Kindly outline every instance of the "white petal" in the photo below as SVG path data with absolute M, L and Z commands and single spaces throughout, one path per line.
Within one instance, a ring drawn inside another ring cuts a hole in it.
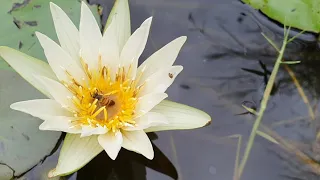
M 68 133 L 65 138 L 59 156 L 59 158 L 57 166 L 49 172 L 48 177 L 51 178 L 57 176 L 61 176 L 68 175 L 76 171 L 82 167 L 86 164 L 97 155 L 101 152 L 103 151 L 103 149 L 97 140 L 97 136 L 92 136 L 81 138 L 80 135 L 76 134 L 70 134 Z
M 11 106 L 10 107 L 15 110 L 30 114 L 30 115 L 41 118 L 43 116 L 72 116 L 72 113 L 66 109 L 61 106 L 61 104 L 54 100 L 48 99 L 38 99 L 34 100 L 31 100 L 18 102 L 11 104 Z
M 114 79 L 116 71 L 117 71 L 119 64 L 120 52 L 118 44 L 116 25 L 117 25 L 116 22 L 115 17 L 114 19 L 111 23 L 106 30 L 102 39 L 101 45 L 100 48 L 100 53 L 102 60 L 102 65 L 106 66 L 106 67 L 110 68 L 110 74 L 114 76 L 114 77 L 111 78 Z
M 81 68 L 78 64 L 78 63 L 73 60 L 72 59 L 70 55 L 65 51 L 56 43 L 52 40 L 46 36 L 38 32 L 36 32 L 36 34 L 40 42 L 40 43 L 44 50 L 44 52 L 51 67 L 57 76 L 61 81 L 64 81 L 69 82 L 70 78 L 68 77 L 67 72 L 71 74 L 79 83 L 83 83 L 83 81 L 86 77 L 86 76 Z
M 166 130 L 183 129 L 192 129 L 202 127 L 210 123 L 211 121 L 211 117 L 206 113 L 202 111 L 192 107 L 185 105 L 173 102 L 166 100 L 164 100 L 156 106 L 150 111 L 154 112 L 161 113 L 166 116 L 167 121 L 168 119 L 168 124 L 164 124 L 156 126 L 153 126 L 147 129 L 145 129 L 145 132 L 149 132 Z
M 160 69 L 168 68 L 168 67 L 172 66 L 177 57 L 180 50 L 182 46 L 185 42 L 187 38 L 186 36 L 182 36 L 172 41 L 153 54 L 139 66 L 137 74 L 139 74 L 143 71 L 143 75 L 140 81 L 142 81 L 142 82 L 152 74 L 156 72 Z
M 162 70 L 161 70 L 156 73 L 155 73 L 148 78 L 146 79 L 145 84 L 142 90 L 139 94 L 140 97 L 149 93 L 162 93 L 166 91 L 168 87 L 172 84 L 176 77 L 183 69 L 183 67 L 181 66 L 172 66 L 172 67 Z
M 49 93 L 43 85 L 43 84 L 38 81 L 34 76 L 35 75 L 44 76 L 52 79 L 56 79 L 56 76 L 48 64 L 42 61 L 27 55 L 14 49 L 8 47 L 0 46 L 0 56 L 18 73 L 27 81 L 44 94 L 49 97 L 51 97 L 50 93 Z
M 121 50 L 129 38 L 131 34 L 131 30 L 130 17 L 129 7 L 128 0 L 117 0 L 114 5 L 110 13 L 107 21 L 106 26 L 107 27 L 110 25 L 114 18 L 116 18 L 116 24 L 117 34 L 116 36 L 118 40 L 119 49 Z
M 96 20 L 88 6 L 86 5 L 84 1 L 82 1 L 81 7 L 81 11 L 80 28 L 79 26 L 80 34 L 80 55 L 86 63 L 88 63 L 90 69 L 93 70 L 98 70 L 99 52 L 99 48 L 101 41 L 102 37 L 99 26 L 98 25 Z
M 141 117 L 134 119 L 134 120 L 136 123 L 137 124 L 133 127 L 130 126 L 123 128 L 124 130 L 129 131 L 142 130 L 148 128 L 152 126 L 163 125 L 168 124 L 168 122 L 165 116 L 162 114 L 154 112 L 149 112 L 147 113 Z
M 43 116 L 45 117 L 41 117 L 45 120 L 39 127 L 40 131 L 41 130 L 60 131 L 70 133 L 79 133 L 81 132 L 81 128 L 77 128 L 72 125 L 71 121 L 76 119 L 75 118 L 75 117 L 56 116 Z
M 60 83 L 51 79 L 45 77 L 37 76 L 36 78 L 45 86 L 53 98 L 62 105 L 62 107 L 69 109 L 69 108 L 74 109 L 76 109 L 75 106 L 72 101 L 73 94 L 63 85 Z
M 128 71 L 129 67 L 131 67 L 130 72 L 130 74 L 128 74 L 128 78 L 135 78 L 136 72 L 137 70 L 138 60 L 144 49 L 147 41 L 151 24 L 152 20 L 152 17 L 150 17 L 142 23 L 142 24 L 130 37 L 123 48 L 120 55 L 121 67 L 126 67 L 124 68 Z
M 140 117 L 149 111 L 155 106 L 161 102 L 164 99 L 168 96 L 166 93 L 154 93 L 150 94 L 143 96 L 138 99 L 138 101 L 135 111 L 136 109 L 136 114 L 135 118 Z
M 147 158 L 149 159 L 153 159 L 154 155 L 154 153 L 152 145 L 148 137 L 144 131 L 140 130 L 141 131 L 126 131 L 122 132 L 123 138 L 123 142 L 122 147 L 129 150 L 134 151 L 143 155 Z
M 117 133 L 110 132 L 102 135 L 100 135 L 98 137 L 98 141 L 99 143 L 104 149 L 112 160 L 115 160 L 120 150 L 122 145 L 123 139 L 121 132 L 115 132 Z
M 107 129 L 101 126 L 95 127 L 90 126 L 86 125 L 84 126 L 82 126 L 81 138 L 82 137 L 90 136 L 92 135 L 103 134 L 107 133 Z
M 55 4 L 51 2 L 50 3 L 50 7 L 55 28 L 61 47 L 67 52 L 69 53 L 73 60 L 79 64 L 79 52 L 80 48 L 79 41 L 79 31 L 63 10 Z

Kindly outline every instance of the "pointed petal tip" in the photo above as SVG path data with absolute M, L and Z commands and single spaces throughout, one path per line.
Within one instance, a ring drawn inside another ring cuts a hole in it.
M 177 66 L 173 66 L 177 69 L 177 74 L 178 74 L 183 70 L 183 66 L 181 65 L 175 65 Z
M 18 102 L 16 102 L 10 105 L 11 110 L 12 109 L 15 110 L 19 110 L 18 106 L 17 105 Z
M 187 39 L 187 36 L 180 36 L 179 39 L 181 39 L 182 42 L 185 43 Z
M 197 127 L 199 128 L 203 127 L 208 126 L 211 124 L 212 119 L 210 115 L 204 111 L 200 110 L 201 109 L 194 108 L 190 106 L 195 113 L 198 113 L 199 116 L 202 116 L 203 121 L 204 120 L 202 124 L 204 125 Z
M 60 7 L 58 6 L 54 3 L 53 2 L 49 2 L 50 8 L 52 10 L 54 8 Z
M 123 139 L 122 134 L 119 132 L 115 134 L 109 133 L 101 135 L 98 136 L 98 140 L 99 144 L 100 144 L 111 159 L 114 160 L 117 158 L 120 151 L 122 147 Z
M 208 126 L 211 124 L 212 120 L 210 116 L 209 115 L 210 118 L 208 122 L 204 125 L 205 126 L 203 127 Z
M 50 170 L 48 174 L 48 178 L 52 178 L 56 176 L 57 176 L 55 167 L 54 169 Z
M 154 156 L 154 151 L 152 149 L 152 153 L 148 155 L 145 155 L 146 158 L 150 160 L 153 160 Z
M 115 161 L 117 157 L 117 155 L 113 156 L 108 154 L 106 150 L 105 152 L 107 153 L 111 160 Z
M 85 1 L 81 1 L 81 9 L 84 8 L 89 8 L 86 2 L 85 4 Z
M 177 38 L 172 41 L 172 42 L 176 42 L 178 44 L 182 44 L 180 46 L 182 47 L 187 40 L 187 36 L 181 36 Z
M 63 11 L 62 10 L 59 6 L 52 2 L 50 2 L 50 9 L 52 16 L 55 12 L 55 14 L 59 12 L 59 11 Z
M 211 123 L 211 119 L 210 115 L 203 111 L 199 109 L 193 108 L 193 107 L 166 100 L 164 100 L 156 106 L 152 111 L 155 112 L 161 113 L 167 116 L 169 123 L 170 124 L 166 125 L 153 126 L 143 130 L 146 132 L 151 132 L 168 130 L 191 129 L 195 129 L 207 126 Z
M 150 26 L 152 22 L 153 18 L 152 16 L 148 18 L 142 23 L 142 26 Z
M 45 35 L 40 32 L 36 31 L 35 34 L 39 41 L 40 41 L 40 38 L 43 38 Z
M 65 176 L 70 174 L 73 173 L 73 172 L 61 174 L 59 174 L 59 171 L 58 173 L 55 167 L 54 169 L 52 169 L 49 171 L 47 176 L 49 177 L 47 178 L 53 178 L 59 176 Z

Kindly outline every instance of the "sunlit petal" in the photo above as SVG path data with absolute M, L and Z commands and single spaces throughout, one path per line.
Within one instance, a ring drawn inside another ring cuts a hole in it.
M 99 47 L 101 42 L 102 36 L 100 29 L 96 21 L 96 20 L 88 6 L 86 5 L 84 1 L 82 1 L 81 8 L 81 14 L 79 32 L 80 30 L 80 55 L 83 60 L 87 63 L 88 63 L 90 69 L 95 71 L 98 70 L 99 52 Z
M 62 107 L 69 109 L 69 108 L 74 109 L 76 109 L 72 100 L 73 95 L 65 86 L 58 82 L 48 78 L 39 76 L 36 76 L 37 79 L 45 86 L 47 90 L 51 95 L 54 99 L 62 105 Z
M 40 42 L 40 43 L 44 50 L 44 52 L 51 67 L 59 79 L 59 80 L 67 82 L 71 81 L 70 80 L 70 76 L 69 78 L 68 73 L 74 77 L 80 84 L 86 77 L 86 76 L 80 66 L 73 60 L 72 59 L 70 55 L 65 51 L 56 43 L 52 40 L 46 36 L 38 32 L 36 32 L 36 34 Z
M 72 113 L 66 109 L 61 106 L 61 104 L 54 100 L 48 99 L 34 99 L 36 100 L 31 100 L 18 102 L 14 103 L 10 106 L 10 108 L 26 113 L 27 113 L 33 116 L 41 118 L 41 117 L 46 116 L 72 116 Z
M 140 96 L 142 96 L 151 93 L 162 93 L 166 91 L 168 87 L 172 84 L 176 77 L 183 69 L 183 67 L 181 66 L 173 66 L 171 67 L 166 69 L 160 70 L 156 73 L 155 73 L 148 78 L 146 79 L 145 84 L 142 90 L 139 95 Z
M 90 126 L 86 125 L 84 126 L 82 126 L 81 137 L 84 137 L 94 135 L 103 134 L 107 133 L 107 129 L 106 128 L 101 126 L 95 127 Z
M 128 131 L 142 130 L 148 128 L 152 126 L 164 125 L 168 124 L 168 122 L 165 116 L 162 114 L 154 112 L 149 112 L 144 115 L 138 118 L 134 119 L 136 123 L 135 126 L 128 126 L 122 129 Z
M 49 178 L 57 176 L 61 176 L 68 175 L 76 171 L 81 168 L 97 155 L 101 152 L 103 151 L 103 149 L 99 143 L 98 144 L 97 136 L 92 136 L 80 138 L 80 134 L 67 134 L 64 140 L 63 145 L 61 149 L 57 166 L 52 170 L 49 172 L 48 176 Z
M 100 48 L 100 53 L 102 60 L 102 65 L 108 67 L 110 70 L 110 74 L 112 74 L 112 79 L 114 79 L 116 71 L 118 70 L 119 65 L 120 61 L 119 59 L 120 53 L 117 36 L 117 26 L 115 18 L 113 20 L 106 30 L 103 36 Z
M 138 63 L 138 60 L 144 49 L 147 41 L 151 24 L 152 20 L 152 17 L 150 17 L 142 23 L 142 24 L 130 37 L 124 46 L 122 52 L 121 50 L 120 61 L 121 67 L 124 67 L 127 71 L 130 68 L 129 78 L 133 78 L 135 77 Z
M 172 41 L 157 51 L 153 54 L 139 66 L 137 74 L 139 74 L 143 71 L 143 76 L 141 77 L 140 82 L 144 82 L 151 74 L 155 73 L 160 69 L 164 69 L 169 67 L 172 66 L 177 57 L 180 50 L 182 46 L 185 42 L 187 38 L 188 37 L 182 36 Z
M 99 143 L 104 149 L 107 153 L 111 159 L 115 160 L 121 148 L 122 142 L 123 142 L 123 138 L 121 132 L 117 132 L 115 133 L 111 132 L 109 133 L 108 133 L 101 135 L 98 136 L 98 141 Z
M 153 159 L 154 155 L 154 153 L 152 145 L 148 137 L 144 131 L 140 130 L 141 131 L 125 131 L 122 133 L 123 137 L 123 142 L 122 146 L 127 149 L 141 154 L 147 158 L 149 159 Z
M 164 100 L 152 109 L 151 111 L 163 114 L 166 118 L 168 122 L 168 124 L 164 124 L 156 126 L 153 126 L 147 129 L 145 129 L 145 132 L 161 131 L 165 130 L 186 129 L 192 129 L 202 127 L 209 124 L 211 121 L 211 117 L 206 113 L 202 111 L 192 107 L 185 105 L 165 100 Z
M 109 15 L 108 20 L 106 24 L 106 27 L 108 27 L 114 19 L 116 24 L 117 34 L 116 36 L 118 40 L 118 45 L 120 50 L 124 48 L 123 47 L 129 38 L 131 34 L 131 30 L 130 17 L 129 7 L 128 0 L 117 0 L 114 5 Z
M 8 47 L 0 46 L 0 56 L 17 72 L 27 81 L 44 94 L 49 97 L 52 97 L 45 87 L 35 78 L 35 74 L 37 76 L 42 76 L 47 77 L 52 79 L 56 79 L 56 76 L 48 64 L 42 61 L 27 55 L 14 49 Z
M 136 106 L 136 118 L 141 116 L 148 112 L 149 111 L 155 106 L 161 102 L 164 99 L 168 96 L 166 93 L 153 93 L 151 94 L 150 94 L 143 96 L 139 98 L 138 103 Z
M 60 131 L 70 133 L 79 133 L 81 132 L 81 128 L 74 127 L 72 123 L 71 122 L 72 120 L 76 120 L 77 119 L 73 117 L 57 116 L 42 116 L 44 117 L 40 117 L 45 120 L 39 127 L 40 131 L 41 130 Z
M 57 35 L 58 38 L 61 46 L 65 51 L 69 53 L 72 58 L 75 62 L 79 62 L 79 52 L 80 48 L 79 41 L 79 31 L 64 11 L 54 3 L 50 2 L 50 8 Z

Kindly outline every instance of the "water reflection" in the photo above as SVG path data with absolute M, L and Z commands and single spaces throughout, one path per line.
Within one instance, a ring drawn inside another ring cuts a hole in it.
M 320 172 L 320 164 L 318 156 L 319 152 L 319 120 L 317 113 L 318 109 L 319 85 L 318 67 L 320 54 L 316 35 L 309 33 L 305 33 L 289 44 L 284 57 L 284 61 L 288 60 L 301 61 L 300 64 L 288 66 L 284 65 L 279 74 L 275 85 L 271 95 L 277 97 L 273 97 L 271 102 L 277 105 L 274 111 L 270 110 L 266 118 L 266 124 L 270 124 L 270 116 L 278 124 L 283 121 L 281 117 L 294 116 L 299 116 L 308 109 L 306 116 L 300 117 L 294 121 L 287 121 L 277 128 L 272 125 L 275 129 L 264 128 L 269 134 L 279 142 L 284 151 L 277 150 L 276 154 L 279 159 L 287 163 L 285 167 L 290 170 L 286 173 L 280 173 L 282 178 L 297 179 L 318 179 Z M 215 78 L 216 82 L 207 83 L 207 87 L 212 88 L 213 83 L 217 84 L 213 89 L 218 88 L 224 90 L 226 85 L 234 84 L 238 85 L 237 88 L 228 88 L 233 92 L 227 93 L 219 93 L 220 97 L 228 99 L 235 103 L 242 99 L 247 99 L 251 96 L 255 96 L 260 101 L 264 89 L 269 75 L 271 74 L 270 70 L 277 56 L 277 51 L 273 50 L 271 45 L 265 46 L 258 46 L 254 48 L 249 47 L 239 39 L 243 39 L 243 37 L 233 35 L 226 28 L 222 28 L 228 36 L 233 42 L 230 42 L 226 38 L 224 42 L 228 42 L 231 44 L 221 46 L 215 42 L 215 33 L 211 34 L 202 26 L 200 27 L 192 14 L 189 14 L 189 20 L 194 27 L 192 30 L 195 30 L 213 43 L 212 47 L 216 49 L 205 55 L 206 61 L 213 64 L 223 64 L 214 61 L 223 61 L 229 64 L 233 61 L 242 61 L 243 65 L 239 64 L 235 66 L 227 72 L 223 78 Z M 268 24 L 259 24 L 260 32 L 265 32 L 274 41 L 279 45 L 282 41 L 282 35 L 278 32 L 268 30 Z M 237 22 L 241 23 L 249 16 L 241 12 Z M 243 75 L 239 68 L 247 73 L 251 74 L 253 81 L 248 83 L 248 77 Z M 253 86 L 256 91 L 240 90 L 242 86 Z M 201 78 L 198 77 L 189 82 L 198 85 Z M 244 63 L 243 60 L 254 60 L 258 65 L 251 66 L 255 63 Z M 233 46 L 232 43 L 236 43 L 240 47 L 244 47 L 243 51 L 239 51 L 239 47 Z M 299 32 L 293 30 L 291 37 Z M 297 104 L 299 104 L 299 108 L 291 109 Z M 254 22 L 257 16 L 263 15 L 255 13 Z M 299 125 L 294 127 L 289 127 L 290 124 Z M 240 85 L 239 81 L 247 83 Z M 258 109 L 254 105 L 252 109 Z M 225 76 L 228 74 L 233 74 L 230 76 Z M 300 95 L 301 100 L 297 100 Z M 247 112 L 239 114 L 249 114 Z M 264 80 L 261 82 L 261 76 Z M 236 96 L 230 97 L 231 94 Z M 260 87 L 256 87 L 257 83 Z M 255 31 L 248 31 L 251 33 Z M 247 68 L 249 64 L 250 68 Z M 245 100 L 244 102 L 250 102 Z

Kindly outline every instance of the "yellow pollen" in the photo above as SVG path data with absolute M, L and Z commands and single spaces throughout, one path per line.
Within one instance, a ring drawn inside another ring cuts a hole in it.
M 77 117 L 77 120 L 72 121 L 72 124 L 79 127 L 85 125 L 96 127 L 100 126 L 105 127 L 113 132 L 115 132 L 126 126 L 133 126 L 137 123 L 133 120 L 135 113 L 135 108 L 138 101 L 137 96 L 145 84 L 138 85 L 142 75 L 142 73 L 138 74 L 135 79 L 129 79 L 133 67 L 129 66 L 127 69 L 124 67 L 119 67 L 114 76 L 111 76 L 111 70 L 103 65 L 102 67 L 101 57 L 99 57 L 98 67 L 99 66 L 97 73 L 90 71 L 87 63 L 81 58 L 80 61 L 85 73 L 87 77 L 81 79 L 88 79 L 88 81 L 83 81 L 83 83 L 77 82 L 67 70 L 66 73 L 70 80 L 67 82 L 62 82 L 73 94 L 71 99 L 77 109 L 74 113 L 74 117 Z

